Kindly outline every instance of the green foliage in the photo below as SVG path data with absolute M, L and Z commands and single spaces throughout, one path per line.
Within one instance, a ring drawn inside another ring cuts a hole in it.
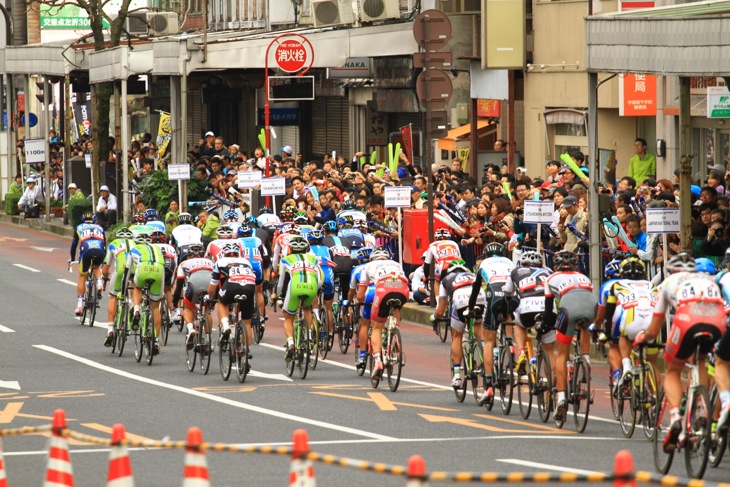
M 17 215 L 21 212 L 18 209 L 18 203 L 22 195 L 23 194 L 7 194 L 5 198 L 4 205 L 5 213 L 8 215 Z
M 165 169 L 164 171 L 155 171 L 146 176 L 139 184 L 140 190 L 140 194 L 139 199 L 145 204 L 147 208 L 155 208 L 162 216 L 168 211 L 170 202 L 179 198 L 177 181 L 172 181 L 168 180 L 168 173 Z M 206 182 L 195 178 L 187 181 L 187 192 L 189 201 L 207 200 L 209 195 L 205 188 Z
M 116 234 L 119 229 L 129 227 L 123 222 L 119 222 L 114 225 L 106 229 L 105 232 L 106 242 L 109 243 L 113 241 L 116 237 Z
M 61 208 L 63 205 L 63 199 L 51 198 L 51 202 L 50 207 L 53 208 Z
M 83 213 L 93 211 L 93 207 L 92 203 L 90 199 L 72 199 L 68 201 L 67 210 L 67 216 L 68 216 L 70 225 L 74 228 L 80 224 Z

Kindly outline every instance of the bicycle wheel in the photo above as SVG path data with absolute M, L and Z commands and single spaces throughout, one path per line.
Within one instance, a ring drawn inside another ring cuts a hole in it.
M 82 313 L 80 319 L 80 323 L 83 327 L 85 325 L 87 317 L 89 313 L 90 308 L 89 307 L 90 299 L 89 286 L 89 282 L 88 277 L 85 282 L 85 290 L 82 299 Z
M 254 313 L 251 319 L 252 321 L 252 327 L 253 339 L 256 344 L 259 344 L 262 338 L 264 333 L 264 329 L 258 306 L 255 306 Z
M 390 339 L 390 343 L 387 352 L 387 365 L 386 370 L 389 388 L 393 392 L 397 391 L 401 377 L 403 360 L 403 355 L 401 334 L 399 328 L 392 328 Z M 466 392 L 466 381 L 465 378 L 462 382 L 462 387 L 464 396 Z M 463 358 L 462 359 L 462 368 L 464 363 Z
M 377 389 L 380 381 L 380 378 L 374 378 L 372 372 L 374 368 L 375 364 L 375 360 L 372 354 L 369 354 L 368 363 L 369 363 L 370 377 L 371 386 L 376 389 Z
M 340 320 L 339 326 L 337 328 L 338 345 L 340 350 L 342 354 L 346 354 L 349 348 L 352 336 L 351 319 L 347 317 L 347 316 L 341 308 L 338 313 L 341 315 Z
M 516 383 L 519 407 L 521 415 L 524 419 L 528 419 L 531 413 L 532 405 L 532 395 L 531 391 L 535 388 L 535 383 L 537 375 L 537 364 L 533 365 L 529 361 L 526 365 L 527 373 L 516 377 Z
M 118 343 L 121 347 L 121 335 L 123 328 L 122 323 L 124 323 L 125 318 L 120 310 L 121 306 L 118 305 L 117 307 L 113 325 L 113 332 L 114 336 L 112 340 L 111 350 L 112 354 L 117 353 L 117 347 Z
M 198 346 L 199 338 L 202 328 L 203 320 L 198 320 L 196 328 L 197 332 L 196 337 L 194 337 L 194 342 L 193 347 L 189 349 L 184 342 L 184 344 L 186 351 L 186 361 L 189 372 L 193 372 L 195 367 L 197 354 L 196 349 Z
M 552 372 L 548 354 L 545 350 L 541 350 L 537 358 L 537 379 L 533 389 L 536 399 L 539 416 L 542 422 L 545 423 L 549 420 L 552 409 Z
M 96 286 L 93 279 L 88 282 L 88 301 L 85 303 L 88 307 L 88 315 L 87 315 L 89 327 L 93 327 L 95 323 L 96 310 L 99 306 L 99 302 Z
M 449 327 L 450 328 L 448 320 L 442 318 L 437 320 L 436 321 L 436 332 L 438 336 L 442 343 L 445 343 L 448 336 Z
M 469 372 L 467 366 L 468 363 L 467 358 L 468 356 L 467 343 L 463 343 L 462 352 L 463 353 L 460 368 L 462 381 L 462 385 L 459 387 L 455 387 L 453 388 L 456 400 L 460 403 L 464 401 L 466 394 L 467 380 Z M 454 376 L 453 361 L 453 355 L 450 355 L 450 359 L 449 368 L 450 366 L 452 381 Z
M 153 361 L 155 340 L 154 331 L 154 324 L 149 305 L 145 305 L 143 311 L 143 318 L 145 321 L 146 332 L 144 336 L 144 342 L 145 359 L 148 366 L 151 366 Z
M 618 401 L 618 390 L 615 388 L 614 383 L 613 375 L 611 372 L 609 375 L 609 394 L 612 413 L 614 417 L 617 421 L 619 420 Z
M 716 429 L 712 431 L 709 455 L 709 463 L 714 468 L 718 467 L 721 462 L 728 443 L 728 437 L 727 433 L 720 435 Z M 719 404 L 719 394 L 717 384 L 714 383 L 709 398 L 709 403 L 714 410 Z
M 231 373 L 232 365 L 234 358 L 229 340 L 220 338 L 218 349 L 220 374 L 224 381 L 228 381 Z M 219 335 L 220 337 L 220 330 Z
M 499 363 L 496 378 L 496 384 L 500 394 L 500 403 L 502 411 L 506 415 L 510 414 L 514 392 L 514 368 L 513 359 L 508 346 L 503 347 L 499 359 Z
M 484 363 L 483 358 L 483 349 L 480 342 L 477 339 L 471 346 L 472 351 L 471 358 L 472 361 L 470 365 L 470 378 L 472 386 L 473 396 L 476 403 L 478 404 L 480 395 L 484 392 L 483 384 L 480 386 L 480 381 L 482 380 Z
M 583 433 L 587 425 L 590 407 L 591 398 L 590 381 L 590 366 L 580 357 L 575 363 L 575 369 L 573 379 L 573 386 L 572 391 L 575 426 L 578 433 Z
M 166 296 L 164 296 L 160 303 L 161 321 L 161 331 L 160 342 L 162 346 L 166 346 L 168 341 L 169 331 L 172 325 Z
M 669 472 L 673 460 L 674 450 L 668 453 L 664 451 L 663 444 L 664 440 L 668 434 L 671 423 L 669 407 L 667 400 L 662 389 L 659 394 L 657 403 L 655 409 L 656 426 L 653 444 L 653 453 L 655 468 L 658 473 L 665 475 Z
M 295 365 L 295 363 L 298 358 L 298 349 L 295 349 L 294 356 L 287 362 L 285 361 L 286 370 L 289 377 L 292 377 Z M 295 343 L 298 336 L 298 326 L 295 326 L 294 333 Z M 285 343 L 285 354 L 288 349 L 288 344 Z
M 249 371 L 249 341 L 247 327 L 240 322 L 236 327 L 235 354 L 236 368 L 237 376 L 239 383 L 243 383 L 245 380 Z
M 317 338 L 318 344 L 318 349 L 319 355 L 323 361 L 325 360 L 329 350 L 329 333 L 327 323 L 327 312 L 324 307 L 320 307 L 319 311 L 318 324 L 318 334 Z
M 198 334 L 199 345 L 198 346 L 198 353 L 200 356 L 200 365 L 203 375 L 208 375 L 212 352 L 212 338 L 211 333 L 205 331 L 209 327 L 207 317 L 202 319 L 202 325 Z
M 322 341 L 320 337 L 321 330 L 321 326 L 315 315 L 313 313 L 313 321 L 309 328 L 309 332 L 307 338 L 307 342 L 309 350 L 309 367 L 313 370 L 315 370 L 318 363 L 321 348 L 320 345 Z
M 629 385 L 620 384 L 619 388 L 617 401 L 619 417 L 619 423 L 623 433 L 626 438 L 631 438 L 635 429 L 636 419 L 636 411 L 637 399 L 636 390 L 633 379 Z
M 137 330 L 133 330 L 135 349 L 135 358 L 138 363 L 140 362 L 143 354 L 143 334 L 144 326 L 143 317 L 140 317 L 139 324 Z
M 642 409 L 642 421 L 644 428 L 644 433 L 648 441 L 653 441 L 656 428 L 656 410 L 655 406 L 657 401 L 657 381 L 654 369 L 650 364 L 646 364 L 644 370 L 644 380 L 643 389 L 641 392 L 640 400 Z
M 711 410 L 707 389 L 703 386 L 698 386 L 693 393 L 693 397 L 692 408 L 686 416 L 688 423 L 687 427 L 688 435 L 683 446 L 685 450 L 685 464 L 688 477 L 697 479 L 701 479 L 704 474 L 708 463 L 711 437 Z
M 312 360 L 311 355 L 312 349 L 316 344 L 316 340 L 310 339 L 306 320 L 303 320 L 299 328 L 300 337 L 299 342 L 299 373 L 300 379 L 304 380 L 306 378 L 310 362 Z M 316 349 L 313 357 L 316 362 L 317 356 Z

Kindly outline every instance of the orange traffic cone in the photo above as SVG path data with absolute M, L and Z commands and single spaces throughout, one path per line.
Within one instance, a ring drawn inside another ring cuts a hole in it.
M 5 469 L 3 456 L 2 451 L 2 443 L 0 439 L 0 487 L 7 487 L 7 479 Z
M 290 467 L 289 486 L 304 487 L 316 487 L 316 480 L 314 474 L 314 470 L 311 461 L 305 457 L 310 451 L 308 441 L 308 435 L 305 429 L 296 429 L 293 434 L 293 444 L 292 457 Z
M 115 424 L 112 431 L 108 473 L 107 480 L 107 487 L 134 487 L 134 481 L 132 473 L 131 462 L 126 445 L 122 443 L 125 438 L 125 427 L 121 424 Z
M 631 478 L 617 479 L 614 480 L 614 487 L 636 487 L 637 483 L 634 477 L 635 472 L 634 469 L 634 464 L 632 454 L 627 450 L 621 450 L 615 455 L 614 472 L 614 476 L 619 477 L 629 477 Z
M 184 471 L 183 487 L 210 487 L 209 473 L 205 456 L 200 450 L 200 446 L 203 442 L 201 429 L 192 426 L 188 431 Z
M 61 408 L 54 412 L 52 427 L 52 434 L 50 442 L 49 456 L 47 466 L 46 478 L 43 487 L 74 487 L 74 480 L 67 439 L 65 435 L 66 423 L 65 413 Z
M 425 487 L 429 484 L 426 481 L 427 477 L 426 470 L 425 461 L 420 455 L 414 454 L 408 460 L 407 480 L 406 487 Z

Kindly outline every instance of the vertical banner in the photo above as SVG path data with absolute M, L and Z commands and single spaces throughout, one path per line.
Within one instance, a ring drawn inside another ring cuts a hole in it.
M 619 82 L 619 116 L 656 116 L 657 110 L 657 79 L 655 75 L 629 74 L 624 75 Z
M 456 152 L 457 152 L 457 156 L 462 162 L 462 171 L 468 172 L 469 164 L 470 148 L 458 148 Z
M 72 101 L 75 123 L 77 128 L 79 137 L 84 136 L 90 137 L 91 135 L 92 112 L 91 107 L 91 93 L 78 93 Z
M 412 125 L 410 124 L 400 129 L 402 137 L 403 148 L 407 158 L 410 163 L 413 163 L 413 146 L 412 129 Z
M 172 137 L 171 116 L 169 112 L 160 111 L 160 115 L 158 131 L 156 142 L 158 150 L 156 164 L 159 169 L 159 164 L 167 151 L 170 142 Z
M 375 101 L 371 100 L 367 102 L 367 129 L 366 144 L 370 146 L 386 146 L 388 142 L 387 117 L 382 113 L 378 111 Z

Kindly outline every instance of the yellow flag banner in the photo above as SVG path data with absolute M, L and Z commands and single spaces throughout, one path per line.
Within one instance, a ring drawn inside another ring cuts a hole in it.
M 462 171 L 466 171 L 469 166 L 469 161 L 470 149 L 468 148 L 460 148 L 458 149 L 457 150 L 457 154 L 458 158 L 462 161 Z
M 158 131 L 156 143 L 158 149 L 157 158 L 157 165 L 159 168 L 159 163 L 165 155 L 169 146 L 172 137 L 171 114 L 160 110 L 160 115 Z

